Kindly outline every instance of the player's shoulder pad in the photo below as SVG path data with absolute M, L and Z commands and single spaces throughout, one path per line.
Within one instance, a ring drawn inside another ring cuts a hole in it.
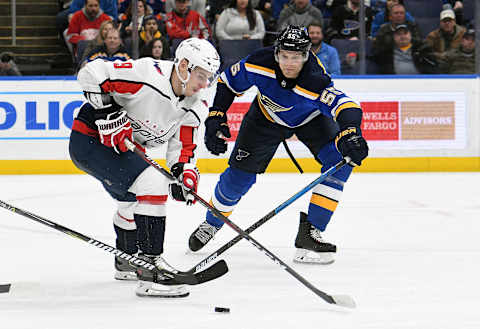
M 247 56 L 245 60 L 245 64 L 250 64 L 258 66 L 267 68 L 268 69 L 274 70 L 274 65 L 275 61 L 274 54 L 274 47 L 268 47 L 264 48 L 261 48 L 255 51 L 248 56 Z
M 316 94 L 320 94 L 324 89 L 329 87 L 333 84 L 330 76 L 327 72 L 323 65 L 317 57 L 310 52 L 310 55 L 300 75 L 297 79 L 297 85 L 304 89 Z

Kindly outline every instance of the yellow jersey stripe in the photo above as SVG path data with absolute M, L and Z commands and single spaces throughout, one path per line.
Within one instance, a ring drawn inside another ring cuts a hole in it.
M 325 74 L 328 74 L 323 64 L 319 58 L 317 57 L 315 53 L 314 54 L 312 50 L 311 52 L 316 59 L 318 64 L 320 65 L 323 70 Z
M 338 117 L 339 114 L 343 109 L 348 108 L 356 108 L 361 109 L 361 107 L 357 104 L 354 102 L 347 102 L 345 103 L 344 103 L 339 106 L 338 107 L 335 112 L 335 118 Z
M 310 202 L 316 205 L 326 209 L 332 212 L 334 212 L 338 204 L 338 202 L 330 199 L 318 194 L 313 193 Z
M 251 68 L 257 70 L 263 71 L 271 74 L 275 74 L 275 71 L 272 69 L 271 69 L 264 67 L 248 63 L 245 63 L 245 65 L 247 68 Z
M 301 92 L 306 94 L 309 95 L 315 99 L 319 97 L 319 94 L 309 91 L 308 90 L 301 87 L 297 85 L 296 84 L 295 89 L 297 89 Z

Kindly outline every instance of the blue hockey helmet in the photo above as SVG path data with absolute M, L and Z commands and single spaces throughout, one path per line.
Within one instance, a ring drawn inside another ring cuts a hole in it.
M 306 28 L 293 25 L 289 25 L 281 31 L 279 35 L 274 44 L 275 48 L 275 58 L 278 63 L 278 53 L 280 50 L 295 51 L 301 52 L 304 57 L 305 61 L 308 59 L 308 54 L 311 47 L 311 40 L 308 33 Z

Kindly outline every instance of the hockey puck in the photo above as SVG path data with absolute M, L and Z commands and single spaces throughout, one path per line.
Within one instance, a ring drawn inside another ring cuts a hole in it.
M 215 307 L 215 312 L 224 313 L 229 313 L 230 311 L 230 309 L 229 308 L 219 307 Z
M 11 284 L 0 284 L 0 293 L 8 293 L 10 290 Z

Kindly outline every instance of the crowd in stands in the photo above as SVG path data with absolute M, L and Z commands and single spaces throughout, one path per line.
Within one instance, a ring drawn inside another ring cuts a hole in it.
M 136 54 L 162 59 L 172 58 L 177 45 L 185 38 L 194 37 L 207 39 L 217 46 L 222 56 L 228 56 L 234 51 L 236 56 L 246 56 L 252 45 L 271 46 L 276 36 L 288 23 L 308 28 L 312 41 L 312 49 L 321 60 L 328 72 L 332 74 L 359 74 L 360 27 L 359 18 L 361 0 L 140 0 L 135 11 L 131 0 L 73 0 L 69 8 L 64 8 L 57 16 L 57 29 L 71 52 L 77 69 L 89 61 L 99 58 L 106 60 L 127 59 Z M 365 24 L 368 74 L 475 74 L 475 29 L 471 23 L 473 10 L 466 10 L 466 5 L 473 4 L 473 0 L 363 0 L 365 4 Z M 134 10 L 138 18 L 137 22 L 132 21 Z M 138 33 L 138 42 L 133 42 L 133 37 Z M 221 47 L 236 48 L 223 51 Z

